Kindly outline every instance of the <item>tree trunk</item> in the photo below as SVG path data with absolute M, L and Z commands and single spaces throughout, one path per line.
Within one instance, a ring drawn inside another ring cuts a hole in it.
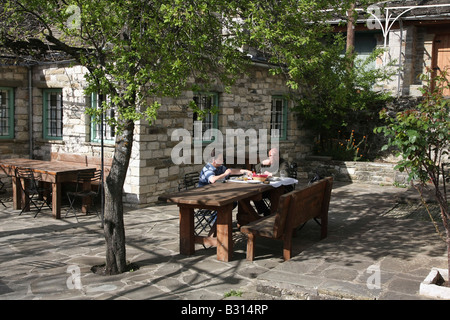
M 354 53 L 355 35 L 354 14 L 355 4 L 352 4 L 350 8 L 347 13 L 348 14 L 347 31 L 347 32 L 346 53 L 349 58 Z M 350 66 L 350 68 L 352 67 L 354 66 Z
M 353 53 L 354 45 L 354 39 L 355 33 L 354 28 L 355 28 L 354 24 L 355 18 L 354 16 L 355 12 L 355 5 L 353 2 L 347 12 L 348 17 L 347 28 L 347 44 L 346 48 L 348 53 L 352 54 Z
M 108 275 L 117 274 L 126 271 L 125 231 L 123 217 L 123 211 L 122 192 L 131 154 L 133 141 L 134 121 L 127 121 L 121 134 L 116 137 L 115 151 L 110 173 L 106 179 L 105 188 L 105 202 L 104 225 L 104 231 L 106 242 L 106 264 L 105 273 Z

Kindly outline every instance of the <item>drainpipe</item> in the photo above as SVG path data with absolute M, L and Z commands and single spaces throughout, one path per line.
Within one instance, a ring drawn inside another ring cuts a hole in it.
M 399 19 L 400 33 L 400 40 L 399 57 L 398 66 L 399 64 L 398 72 L 398 76 L 397 93 L 397 97 L 399 97 L 402 95 L 404 83 L 405 80 L 403 75 L 403 85 L 401 81 L 402 73 L 405 74 L 405 70 L 402 66 L 402 59 L 403 39 L 403 31 L 404 33 L 403 23 L 402 19 Z M 405 54 L 406 56 L 406 51 L 407 49 L 405 45 L 405 47 Z
M 28 105 L 29 109 L 28 111 L 29 139 L 29 155 L 30 159 L 33 159 L 33 151 L 34 147 L 33 142 L 33 96 L 32 75 L 32 66 L 28 66 L 28 90 L 29 94 L 28 99 Z
M 104 116 L 103 107 L 104 95 L 99 93 L 98 97 L 98 101 L 97 108 L 99 108 L 103 111 L 101 113 L 100 124 L 101 146 L 101 185 L 99 186 L 100 190 L 101 202 L 101 226 L 103 229 L 104 225 L 104 209 L 105 205 L 104 200 L 104 185 L 105 187 L 104 180 L 104 131 L 103 133 L 104 127 Z

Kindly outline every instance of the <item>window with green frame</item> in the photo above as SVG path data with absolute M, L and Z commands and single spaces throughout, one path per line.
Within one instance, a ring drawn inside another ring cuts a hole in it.
M 103 139 L 104 143 L 111 144 L 115 143 L 115 132 L 116 134 L 115 126 L 109 125 L 107 121 L 108 118 L 116 118 L 116 112 L 115 108 L 111 108 L 106 111 L 104 115 L 103 130 Z M 91 133 L 91 142 L 101 142 L 101 124 L 99 121 L 98 123 L 91 117 L 91 127 L 90 125 Z M 98 94 L 93 93 L 87 98 L 90 100 L 87 104 L 96 109 L 98 108 Z
M 13 88 L 0 87 L 0 139 L 10 139 L 14 138 L 14 92 Z
M 55 140 L 62 140 L 63 136 L 63 104 L 62 89 L 43 89 L 43 135 L 44 139 Z
M 219 106 L 218 95 L 217 93 L 194 93 L 193 99 L 197 107 L 202 114 L 201 118 L 198 113 L 194 111 L 194 123 L 197 121 L 201 121 L 202 128 L 202 139 L 201 141 L 205 143 L 211 142 L 215 139 L 212 135 L 205 132 L 210 129 L 218 129 L 218 112 L 213 112 L 213 110 L 217 110 Z M 199 141 L 198 137 L 196 141 Z M 195 127 L 194 130 L 195 133 Z
M 286 99 L 281 96 L 272 96 L 271 117 L 271 136 L 277 137 L 281 140 L 286 140 L 287 134 L 287 119 L 288 103 L 287 99 Z

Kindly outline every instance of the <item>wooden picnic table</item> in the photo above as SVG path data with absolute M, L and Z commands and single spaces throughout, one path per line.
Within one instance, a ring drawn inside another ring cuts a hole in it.
M 12 178 L 13 200 L 13 209 L 21 209 L 25 199 L 20 187 L 19 183 L 24 183 L 15 177 L 15 168 L 31 168 L 39 180 L 52 184 L 52 213 L 54 218 L 59 219 L 61 218 L 61 187 L 62 183 L 76 181 L 78 172 L 93 172 L 97 169 L 94 167 L 87 167 L 84 165 L 78 165 L 73 163 L 58 161 L 49 161 L 19 158 L 12 159 L 0 159 L 0 166 L 6 174 Z M 89 181 L 83 185 L 83 189 L 88 189 L 91 187 Z
M 214 245 L 217 246 L 217 259 L 221 261 L 231 261 L 233 251 L 232 228 L 232 213 L 234 202 L 239 202 L 238 215 L 247 216 L 244 220 L 249 222 L 260 217 L 248 203 L 252 200 L 261 200 L 263 192 L 269 192 L 272 206 L 272 213 L 276 209 L 277 201 L 283 192 L 283 187 L 275 188 L 268 184 L 258 184 L 226 182 L 226 183 L 217 182 L 207 186 L 159 196 L 159 200 L 178 204 L 180 211 L 180 253 L 184 255 L 192 255 L 195 251 L 195 243 Z M 217 211 L 217 237 L 212 237 L 196 236 L 194 232 L 194 209 L 208 209 Z

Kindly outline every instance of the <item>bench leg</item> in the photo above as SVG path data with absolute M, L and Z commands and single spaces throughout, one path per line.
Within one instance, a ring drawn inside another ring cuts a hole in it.
M 255 235 L 252 233 L 248 233 L 250 234 L 247 234 L 248 239 L 247 240 L 247 250 L 246 259 L 249 261 L 253 261 L 255 256 L 254 248 L 255 246 Z
M 290 231 L 285 233 L 283 236 L 283 257 L 284 261 L 287 261 L 291 259 L 292 245 L 292 239 L 294 230 L 290 230 Z

